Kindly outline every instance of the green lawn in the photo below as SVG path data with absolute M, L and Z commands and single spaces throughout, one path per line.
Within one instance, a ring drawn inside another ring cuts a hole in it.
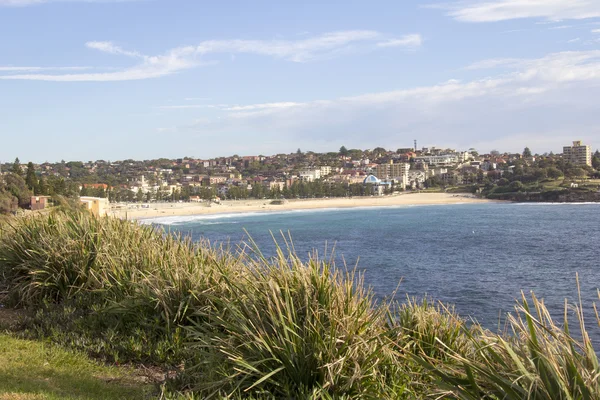
M 103 366 L 91 360 L 82 354 L 62 349 L 45 343 L 14 338 L 8 335 L 0 334 L 0 400 L 59 399 L 88 399 L 92 400 L 109 399 L 147 399 L 152 397 L 153 385 L 145 383 L 129 369 Z

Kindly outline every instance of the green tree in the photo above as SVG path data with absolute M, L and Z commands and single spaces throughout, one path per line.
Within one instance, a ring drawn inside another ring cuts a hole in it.
M 341 146 L 339 150 L 339 155 L 342 156 L 347 156 L 349 152 L 348 153 L 348 149 L 344 146 Z
M 592 159 L 592 167 L 597 170 L 600 170 L 600 153 L 599 155 L 597 150 Z
M 509 186 L 510 189 L 515 192 L 522 190 L 524 187 L 523 183 L 517 180 L 510 183 Z
M 25 180 L 27 185 L 29 189 L 33 191 L 34 193 L 37 192 L 38 184 L 38 180 L 36 175 L 35 172 L 34 166 L 32 162 L 29 162 L 27 166 L 26 176 Z
M 568 170 L 566 175 L 573 178 L 582 178 L 586 176 L 587 175 L 586 171 L 582 168 L 576 167 L 577 168 L 572 168 Z
M 554 167 L 548 167 L 547 170 L 547 176 L 550 178 L 554 179 L 558 179 L 562 177 L 563 175 L 563 174 L 558 168 Z
M 531 157 L 532 155 L 531 150 L 527 147 L 525 147 L 522 154 L 524 158 L 525 157 Z
M 19 158 L 17 156 L 14 161 L 10 170 L 11 173 L 21 176 L 23 176 L 23 171 L 20 162 Z
M 17 199 L 19 207 L 25 208 L 29 206 L 32 194 L 32 193 L 28 188 L 26 183 L 22 176 L 16 174 L 11 172 L 4 175 L 4 191 L 9 193 Z
M 0 214 L 7 214 L 12 213 L 16 211 L 18 207 L 18 201 L 16 197 L 12 196 L 12 194 L 4 191 L 0 191 Z

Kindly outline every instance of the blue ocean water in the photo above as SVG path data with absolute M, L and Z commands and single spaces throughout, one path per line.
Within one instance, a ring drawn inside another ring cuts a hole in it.
M 511 311 L 522 292 L 534 291 L 537 297 L 542 298 L 556 319 L 562 320 L 565 299 L 577 301 L 576 272 L 579 276 L 583 301 L 588 318 L 594 323 L 592 303 L 598 300 L 597 290 L 600 286 L 600 204 L 541 204 L 485 203 L 473 204 L 320 210 L 158 218 L 150 221 L 196 239 L 204 237 L 215 243 L 235 244 L 248 238 L 246 231 L 266 255 L 272 254 L 275 248 L 271 234 L 280 239 L 280 232 L 290 233 L 297 253 L 304 256 L 315 249 L 321 254 L 335 246 L 335 256 L 340 266 L 344 261 L 352 269 L 358 261 L 358 269 L 364 271 L 365 283 L 372 287 L 378 299 L 388 297 L 398 288 L 397 296 L 428 296 L 454 305 L 461 316 L 472 317 L 490 329 L 497 329 L 507 311 Z M 597 326 L 589 326 L 595 338 L 600 338 Z

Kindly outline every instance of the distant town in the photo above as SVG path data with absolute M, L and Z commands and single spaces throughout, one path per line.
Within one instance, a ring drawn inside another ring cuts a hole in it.
M 46 162 L 41 164 L 23 163 L 18 159 L 1 165 L 0 190 L 0 213 L 14 213 L 19 209 L 42 209 L 57 197 L 89 199 L 91 208 L 95 198 L 111 202 L 204 202 L 253 198 L 285 199 L 387 195 L 402 191 L 429 190 L 469 192 L 490 198 L 527 201 L 560 200 L 560 196 L 585 200 L 596 199 L 600 183 L 600 152 L 579 141 L 564 146 L 562 154 L 533 154 L 528 147 L 521 153 L 502 153 L 496 150 L 482 155 L 474 149 L 464 151 L 426 146 L 418 150 L 416 140 L 414 146 L 392 150 L 379 147 L 367 150 L 351 149 L 341 146 L 338 151 L 325 153 L 304 152 L 300 149 L 290 154 L 233 156 L 208 159 L 185 158 L 147 160 Z

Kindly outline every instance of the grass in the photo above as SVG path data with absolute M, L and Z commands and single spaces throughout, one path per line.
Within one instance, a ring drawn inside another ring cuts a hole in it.
M 114 399 L 148 399 L 154 386 L 142 382 L 133 372 L 122 368 L 109 367 L 100 365 L 90 360 L 83 354 L 58 348 L 42 342 L 19 339 L 0 333 L 0 399 L 26 400 L 31 399 L 82 399 L 91 400 Z
M 275 257 L 266 259 L 254 245 L 235 249 L 213 247 L 207 242 L 193 243 L 147 226 L 109 218 L 97 219 L 85 213 L 59 212 L 44 216 L 14 219 L 0 229 L 0 286 L 5 287 L 7 305 L 29 309 L 32 316 L 19 327 L 20 336 L 49 340 L 110 361 L 155 365 L 172 376 L 163 387 L 164 398 L 305 399 L 407 399 L 437 397 L 456 399 L 600 399 L 598 360 L 584 325 L 581 304 L 565 308 L 576 313 L 581 340 L 571 335 L 566 315 L 564 325 L 553 321 L 543 303 L 533 296 L 529 303 L 525 298 L 509 319 L 508 332 L 492 333 L 459 317 L 451 307 L 428 300 L 409 300 L 402 304 L 374 302 L 372 292 L 364 286 L 360 274 L 335 266 L 332 260 L 314 254 L 307 260 L 301 260 L 286 237 Z M 79 367 L 64 361 L 65 371 L 56 362 L 47 365 L 56 372 L 38 370 L 11 391 L 21 390 L 36 394 L 40 383 L 34 377 L 53 373 L 57 382 L 82 379 L 81 385 L 93 383 L 74 373 Z M 79 382 L 72 388 L 56 390 L 57 396 L 78 392 Z M 4 374 L 17 374 L 20 367 L 14 364 Z

